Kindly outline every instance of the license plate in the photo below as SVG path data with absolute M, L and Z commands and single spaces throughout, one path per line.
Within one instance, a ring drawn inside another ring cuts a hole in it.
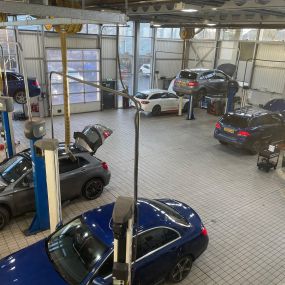
M 228 128 L 224 128 L 224 131 L 229 133 L 234 134 L 235 130 L 234 132 L 234 129 Z

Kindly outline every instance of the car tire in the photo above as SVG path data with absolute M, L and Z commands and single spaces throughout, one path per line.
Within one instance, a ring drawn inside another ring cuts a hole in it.
M 103 181 L 99 178 L 92 178 L 94 179 L 90 179 L 84 186 L 82 190 L 82 196 L 88 200 L 92 200 L 98 198 L 102 193 L 104 189 L 104 185 Z
M 191 270 L 192 266 L 193 260 L 191 256 L 186 256 L 182 258 L 181 258 L 178 260 L 173 268 L 170 273 L 168 279 L 171 283 L 178 283 L 184 280 L 189 274 Z
M 188 111 L 189 105 L 188 101 L 186 104 L 185 102 L 183 109 L 183 113 L 187 113 Z
M 9 223 L 10 219 L 10 215 L 9 211 L 5 208 L 6 207 L 0 206 L 0 230 L 1 230 Z
M 219 140 L 219 143 L 223 145 L 227 145 L 229 143 Z
M 157 116 L 161 114 L 161 109 L 160 105 L 155 105 L 152 110 L 152 114 L 153 116 Z
M 21 90 L 17 90 L 19 91 L 16 91 L 13 97 L 15 102 L 19 104 L 26 104 L 27 100 L 26 101 L 26 96 L 25 91 Z

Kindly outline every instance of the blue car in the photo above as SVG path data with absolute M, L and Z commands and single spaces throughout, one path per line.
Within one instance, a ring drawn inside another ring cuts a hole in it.
M 15 72 L 9 71 L 6 72 L 8 86 L 8 90 L 9 96 L 14 98 L 15 102 L 19 104 L 25 104 L 26 102 L 25 88 L 24 81 L 24 77 L 20 74 Z M 41 90 L 40 86 L 38 82 L 35 78 L 28 78 L 29 96 L 32 97 L 38 96 L 41 94 Z M 2 79 L 3 77 L 3 72 L 2 74 Z
M 6 285 L 13 284 L 21 285 L 34 284 L 48 285 L 53 284 L 59 285 L 68 284 L 74 285 L 78 284 L 107 285 L 112 285 L 113 247 L 112 214 L 114 204 L 108 204 L 81 215 L 59 229 L 49 237 L 11 255 L 0 261 L 0 277 L 1 283 Z M 157 284 L 161 281 L 167 280 L 174 283 L 182 281 L 190 273 L 192 262 L 196 259 L 206 250 L 208 243 L 208 236 L 207 231 L 197 213 L 187 205 L 177 201 L 168 199 L 154 200 L 140 199 L 138 203 L 139 223 L 136 255 L 133 265 L 133 285 L 146 285 Z

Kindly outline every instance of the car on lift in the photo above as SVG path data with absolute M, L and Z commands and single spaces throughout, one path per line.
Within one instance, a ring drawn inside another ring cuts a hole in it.
M 197 69 L 185 69 L 180 71 L 176 77 L 173 88 L 176 93 L 186 94 L 191 95 L 197 95 L 201 99 L 208 95 L 215 95 L 219 94 L 226 95 L 227 89 L 227 83 L 231 78 L 221 70 L 213 69 L 204 69 L 201 68 Z
M 109 285 L 113 284 L 112 276 L 114 240 L 112 226 L 112 215 L 114 204 L 112 203 L 87 212 L 60 227 L 47 238 L 40 241 L 5 258 L 0 261 L 0 271 L 1 283 L 7 285 L 16 283 L 20 285 L 29 284 L 55 284 L 60 285 L 68 284 Z M 185 279 L 191 271 L 192 264 L 207 248 L 209 239 L 207 231 L 198 214 L 189 206 L 176 200 L 166 199 L 154 200 L 138 199 L 138 221 L 137 232 L 134 236 L 136 246 L 133 250 L 133 267 L 132 284 L 149 285 L 159 284 L 165 280 L 173 283 L 177 283 Z
M 179 103 L 179 97 L 173 93 L 166 91 L 168 90 L 156 89 L 151 89 L 143 91 L 139 92 L 138 91 L 134 97 L 137 101 L 141 103 L 141 107 L 144 112 L 148 112 L 152 113 L 152 115 L 156 116 L 161 114 L 163 112 L 169 112 L 178 111 Z M 187 112 L 188 104 L 188 99 L 184 98 L 183 99 L 183 110 Z M 132 101 L 132 105 L 134 106 L 134 104 Z
M 274 143 L 283 142 L 285 139 L 285 124 L 282 115 L 274 112 L 268 111 L 264 109 L 252 107 L 243 107 L 245 108 L 238 109 L 233 112 L 225 114 L 221 118 L 216 124 L 214 133 L 214 137 L 222 144 L 229 144 L 249 151 L 253 154 L 258 153 L 263 148 L 270 143 Z
M 98 198 L 101 194 L 105 186 L 109 184 L 111 174 L 108 167 L 107 163 L 95 157 L 95 153 L 107 137 L 111 135 L 112 131 L 100 125 L 88 126 L 81 132 L 74 135 L 76 139 L 75 143 L 70 146 L 70 153 L 66 153 L 63 142 L 59 146 L 58 154 L 59 160 L 60 186 L 62 201 L 68 201 L 80 196 L 90 200 Z M 4 161 L 0 165 L 0 230 L 4 228 L 9 222 L 11 217 L 18 216 L 33 211 L 35 207 L 33 175 L 31 153 L 29 148 Z M 86 139 L 86 134 L 90 139 Z
M 23 75 L 20 74 L 16 72 L 10 71 L 6 71 L 7 80 L 8 88 L 8 96 L 13 97 L 15 102 L 19 104 L 24 104 L 26 103 L 26 99 L 25 88 L 24 79 Z M 41 93 L 41 88 L 36 78 L 28 78 L 28 82 L 29 94 L 30 97 L 35 97 L 40 95 Z M 4 74 L 2 71 L 2 77 L 4 82 Z

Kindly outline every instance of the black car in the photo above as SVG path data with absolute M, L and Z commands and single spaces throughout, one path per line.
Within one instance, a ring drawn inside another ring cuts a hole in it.
M 284 141 L 285 137 L 285 126 L 283 118 L 281 114 L 276 113 L 263 109 L 251 107 L 246 107 L 244 108 L 238 109 L 233 112 L 225 114 L 216 124 L 214 133 L 214 137 L 222 144 L 230 144 L 250 151 L 252 154 L 256 154 L 259 150 L 270 143 L 275 143 Z
M 14 98 L 15 102 L 19 104 L 25 104 L 26 102 L 25 88 L 24 79 L 23 75 L 20 74 L 12 71 L 7 71 L 6 74 L 8 86 L 8 94 L 9 96 Z M 28 78 L 28 82 L 29 94 L 30 97 L 35 97 L 40 95 L 41 93 L 41 88 L 36 78 Z M 4 74 L 2 71 L 2 77 L 4 80 Z

